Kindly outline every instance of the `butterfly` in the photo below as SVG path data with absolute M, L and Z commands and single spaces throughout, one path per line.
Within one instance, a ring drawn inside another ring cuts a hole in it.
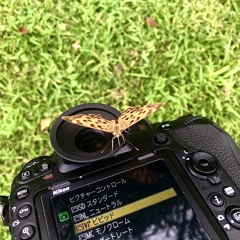
M 120 147 L 120 143 L 119 138 L 122 137 L 123 141 L 127 141 L 129 143 L 123 136 L 123 132 L 131 126 L 150 115 L 152 113 L 159 109 L 165 103 L 158 103 L 156 104 L 148 104 L 144 106 L 129 107 L 121 113 L 117 120 L 109 120 L 105 119 L 99 114 L 78 114 L 70 116 L 62 116 L 62 119 L 68 122 L 92 129 L 101 130 L 105 132 L 113 134 L 112 143 L 112 152 L 113 150 L 113 139 L 117 138 Z M 108 145 L 107 145 L 102 152 L 103 152 Z

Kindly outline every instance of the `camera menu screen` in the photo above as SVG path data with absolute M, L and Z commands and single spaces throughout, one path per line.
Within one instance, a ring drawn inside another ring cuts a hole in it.
M 209 237 L 187 201 L 184 195 L 163 160 L 141 166 L 107 179 L 99 181 L 52 198 L 52 204 L 60 240 L 84 240 L 88 239 L 111 240 L 123 239 L 130 240 L 155 240 L 159 239 L 170 240 L 180 239 L 185 240 L 210 240 Z

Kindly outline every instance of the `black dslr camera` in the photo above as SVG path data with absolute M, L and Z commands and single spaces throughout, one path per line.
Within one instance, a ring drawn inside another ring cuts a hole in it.
M 1 213 L 4 224 L 10 227 L 12 239 L 47 240 L 84 240 L 88 239 L 109 240 L 138 240 L 142 239 L 147 240 L 165 239 L 170 240 L 209 240 L 226 239 L 235 240 L 240 239 L 240 150 L 229 135 L 211 121 L 203 117 L 188 115 L 175 120 L 151 125 L 148 121 L 142 120 L 128 129 L 129 135 L 124 137 L 132 144 L 121 140 L 120 145 L 116 141 L 112 150 L 110 145 L 101 153 L 104 148 L 112 138 L 112 134 L 75 125 L 65 121 L 60 116 L 55 122 L 51 131 L 51 143 L 55 152 L 50 156 L 38 157 L 27 163 L 13 181 L 10 197 L 1 197 Z M 65 112 L 64 116 L 79 114 L 101 114 L 104 119 L 117 119 L 120 114 L 115 108 L 101 104 L 85 104 L 73 108 Z M 139 151 L 132 147 L 137 146 Z

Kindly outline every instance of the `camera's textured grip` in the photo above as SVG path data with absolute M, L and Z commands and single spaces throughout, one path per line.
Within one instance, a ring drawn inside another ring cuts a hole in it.
M 225 132 L 210 124 L 193 124 L 195 125 L 190 125 L 183 128 L 175 129 L 171 131 L 173 135 L 179 143 L 185 147 L 201 151 L 205 151 L 210 153 L 215 156 L 226 170 L 240 189 L 240 150 L 230 136 Z

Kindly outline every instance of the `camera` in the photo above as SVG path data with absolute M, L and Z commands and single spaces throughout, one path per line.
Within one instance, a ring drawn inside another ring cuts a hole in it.
M 117 142 L 113 142 L 113 148 L 108 144 L 112 139 L 112 134 L 76 125 L 63 120 L 61 116 L 71 116 L 77 114 L 99 114 L 107 120 L 118 119 L 120 112 L 113 108 L 103 104 L 91 103 L 77 106 L 70 109 L 57 118 L 51 130 L 50 139 L 54 152 L 49 156 L 43 156 L 37 157 L 27 163 L 15 178 L 12 183 L 10 196 L 0 196 L 0 212 L 4 225 L 9 226 L 12 239 L 47 240 L 84 240 L 88 239 L 111 240 L 123 239 L 130 240 L 140 239 L 147 240 L 163 239 L 170 240 L 209 240 L 226 239 L 233 240 L 240 239 L 240 150 L 231 137 L 213 122 L 205 117 L 189 115 L 181 117 L 175 120 L 152 124 L 145 119 L 138 122 L 124 132 L 124 138 Z

